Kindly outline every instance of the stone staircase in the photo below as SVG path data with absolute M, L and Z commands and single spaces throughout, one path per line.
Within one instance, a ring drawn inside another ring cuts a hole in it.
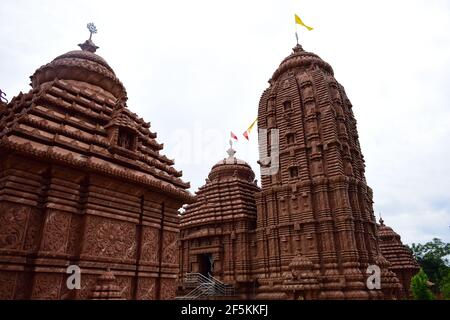
M 184 278 L 184 287 L 189 289 L 189 288 L 193 289 L 190 292 L 183 296 L 176 297 L 177 300 L 203 300 L 212 298 L 223 297 L 231 297 L 235 296 L 235 289 L 233 285 L 226 284 L 215 278 L 211 276 L 207 277 L 199 273 L 187 273 Z

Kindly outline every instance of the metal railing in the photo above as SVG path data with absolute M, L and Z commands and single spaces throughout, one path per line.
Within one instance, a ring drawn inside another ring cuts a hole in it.
M 187 273 L 184 278 L 184 286 L 187 288 L 195 288 L 184 296 L 177 297 L 177 299 L 188 300 L 193 300 L 200 299 L 206 297 L 233 296 L 235 295 L 234 285 L 226 284 L 215 278 L 211 276 L 207 277 L 202 274 L 198 273 Z

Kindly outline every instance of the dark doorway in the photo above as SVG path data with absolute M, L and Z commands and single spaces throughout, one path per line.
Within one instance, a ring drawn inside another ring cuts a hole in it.
M 213 270 L 212 259 L 212 255 L 210 254 L 201 254 L 198 256 L 199 264 L 199 273 L 207 277 L 210 275 L 212 275 Z

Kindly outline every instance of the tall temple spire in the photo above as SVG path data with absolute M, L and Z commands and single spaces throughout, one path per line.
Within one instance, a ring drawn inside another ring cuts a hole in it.
M 90 35 L 90 36 L 88 40 L 81 44 L 79 44 L 80 48 L 84 51 L 95 53 L 96 51 L 99 47 L 94 44 L 92 40 L 92 35 L 96 33 L 97 33 L 97 29 L 94 23 L 88 23 L 87 26 L 88 31 L 89 29 Z
M 252 263 L 258 266 L 255 272 L 259 285 L 256 299 L 298 298 L 298 290 L 286 290 L 283 286 L 291 284 L 289 279 L 281 280 L 278 275 L 288 270 L 297 248 L 301 249 L 302 255 L 311 260 L 309 266 L 311 274 L 317 274 L 320 285 L 319 299 L 368 299 L 391 298 L 397 295 L 400 286 L 398 278 L 391 272 L 380 254 L 376 228 L 372 228 L 375 219 L 372 202 L 373 192 L 365 183 L 364 164 L 351 104 L 342 85 L 334 78 L 331 66 L 314 53 L 306 52 L 299 43 L 293 48 L 293 52 L 282 61 L 269 82 L 270 86 L 262 94 L 258 110 L 259 128 L 277 129 L 285 135 L 276 142 L 266 138 L 259 141 L 261 147 L 270 150 L 275 143 L 282 151 L 279 155 L 279 175 L 261 175 L 261 191 L 257 196 L 257 218 L 256 239 L 257 253 Z M 383 291 L 370 290 L 366 285 L 366 267 L 371 264 L 378 264 L 382 270 Z M 340 199 L 353 199 L 349 204 Z

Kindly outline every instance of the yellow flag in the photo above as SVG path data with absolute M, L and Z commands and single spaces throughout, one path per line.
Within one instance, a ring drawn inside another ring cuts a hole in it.
M 243 134 L 244 137 L 248 140 L 249 140 L 249 136 L 250 132 L 256 123 L 258 119 L 257 117 L 253 122 Z
M 309 31 L 313 30 L 313 28 L 304 24 L 300 17 L 296 14 L 295 15 L 295 20 L 296 24 L 298 24 L 303 26 L 309 30 Z
M 247 130 L 248 131 L 250 132 L 256 123 L 258 119 L 256 118 L 252 123 Z

